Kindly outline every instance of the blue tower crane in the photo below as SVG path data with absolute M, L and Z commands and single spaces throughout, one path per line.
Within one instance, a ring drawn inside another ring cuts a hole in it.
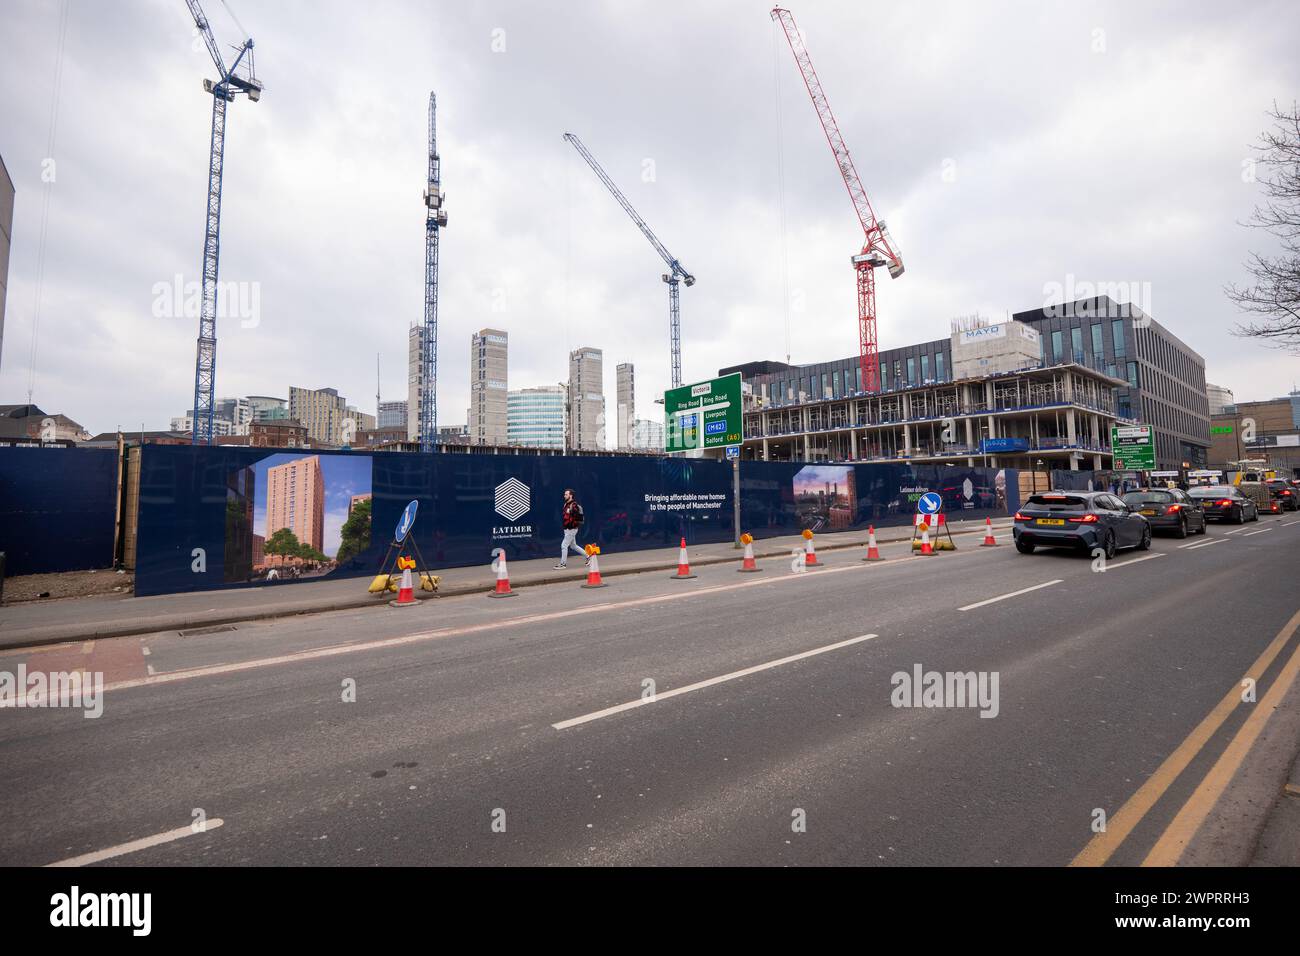
M 664 246 L 575 134 L 565 132 L 564 139 L 570 142 L 618 202 L 669 267 L 670 272 L 662 275 L 662 280 L 668 285 L 669 295 L 671 372 L 671 383 L 673 387 L 681 386 L 681 353 L 680 330 L 679 281 L 683 281 L 687 287 L 693 286 L 695 279 Z
M 443 205 L 444 198 L 440 186 L 440 160 L 436 143 L 436 95 L 431 91 L 428 109 L 428 176 L 424 199 L 426 210 L 425 288 L 423 322 L 421 329 L 421 377 L 422 387 L 419 397 L 419 439 L 421 452 L 435 452 L 437 444 L 437 402 L 436 398 L 438 274 L 439 264 L 439 230 L 447 225 L 448 217 Z
M 198 0 L 186 0 L 190 13 L 214 63 L 219 78 L 215 81 L 203 79 L 203 89 L 213 97 L 206 221 L 202 268 L 202 291 L 194 392 L 192 443 L 211 444 L 213 436 L 218 275 L 224 144 L 227 103 L 244 93 L 252 103 L 260 99 L 263 88 L 255 76 L 253 56 L 254 41 L 249 37 L 242 43 L 230 68 L 226 68 L 214 35 Z M 237 73 L 242 63 L 245 67 L 244 75 Z

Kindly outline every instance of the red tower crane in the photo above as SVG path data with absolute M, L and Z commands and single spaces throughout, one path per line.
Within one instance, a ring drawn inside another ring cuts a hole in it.
M 880 386 L 876 323 L 876 311 L 874 270 L 880 266 L 886 266 L 892 279 L 905 272 L 902 260 L 890 238 L 884 221 L 877 219 L 837 124 L 801 36 L 790 11 L 776 6 L 771 13 L 772 18 L 780 22 L 832 151 L 864 232 L 864 241 L 861 251 L 851 258 L 857 277 L 858 317 L 862 387 L 866 392 L 877 392 Z

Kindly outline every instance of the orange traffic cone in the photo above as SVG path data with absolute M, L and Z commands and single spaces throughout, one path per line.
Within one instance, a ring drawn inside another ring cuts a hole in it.
M 496 573 L 495 589 L 487 595 L 492 598 L 502 598 L 515 596 L 516 592 L 511 589 L 509 582 L 506 556 L 503 550 L 498 549 L 493 562 Z
M 392 607 L 410 607 L 418 604 L 413 595 L 413 584 L 411 569 L 415 562 L 411 559 L 399 558 L 398 562 L 402 569 L 402 575 L 397 600 L 389 602 Z
M 609 586 L 602 581 L 598 565 L 598 554 L 592 553 L 590 557 L 587 580 L 581 587 L 586 588 L 601 588 Z
M 691 572 L 687 552 L 684 536 L 680 542 L 678 569 L 676 574 L 672 576 L 672 579 L 679 580 L 696 578 L 697 576 Z
M 997 542 L 995 539 L 991 522 L 991 518 L 986 517 L 986 534 L 981 546 L 988 547 L 997 546 Z
M 763 570 L 757 566 L 753 551 L 753 540 L 750 535 L 744 534 L 741 539 L 744 544 L 744 551 L 742 563 L 742 567 L 737 571 L 744 573 L 753 573 Z
M 869 527 L 868 551 L 864 561 L 875 561 L 882 560 L 878 548 L 874 532 L 874 525 Z
M 931 545 L 928 532 L 929 528 L 929 524 L 924 522 L 920 525 L 922 532 L 920 554 L 924 556 L 931 556 L 936 553 L 933 549 Z
M 818 561 L 811 532 L 807 532 L 805 538 L 805 566 L 808 568 L 817 568 L 825 566 Z

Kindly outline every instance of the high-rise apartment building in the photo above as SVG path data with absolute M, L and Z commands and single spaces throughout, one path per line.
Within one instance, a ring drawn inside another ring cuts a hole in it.
M 419 436 L 419 419 L 421 398 L 424 390 L 422 352 L 423 344 L 423 327 L 413 324 L 408 332 L 408 391 L 406 424 L 408 440 L 416 440 Z
M 616 368 L 616 405 L 617 435 L 615 445 L 617 449 L 628 449 L 634 447 L 632 442 L 635 420 L 635 396 L 634 367 L 632 363 L 621 363 Z
M 470 390 L 470 403 L 468 423 L 472 445 L 505 445 L 508 440 L 508 336 L 505 331 L 487 328 L 473 334 L 471 340 L 469 376 Z
M 569 436 L 569 447 L 580 450 L 603 450 L 605 446 L 605 409 L 603 391 L 603 351 L 595 348 L 580 348 L 570 353 L 569 368 L 569 403 L 570 407 Z
M 395 400 L 378 403 L 377 428 L 382 429 L 389 428 L 407 428 L 408 408 L 408 400 Z
M 344 414 L 343 425 L 339 439 L 339 443 L 350 446 L 355 444 L 358 433 L 375 431 L 376 417 L 367 413 L 361 412 L 353 406 L 347 406 Z
M 519 389 L 508 391 L 507 416 L 507 443 L 516 446 L 547 448 L 563 448 L 565 433 L 565 388 L 557 385 Z
M 289 417 L 306 426 L 308 435 L 312 440 L 325 444 L 343 444 L 344 420 L 349 417 L 347 402 L 334 388 L 312 389 L 290 386 Z
M 286 399 L 268 396 L 247 396 L 247 401 L 251 409 L 254 422 L 282 421 L 288 419 L 288 403 Z
M 265 538 L 268 542 L 277 531 L 284 528 L 290 529 L 301 544 L 323 551 L 324 545 L 325 491 L 319 456 L 309 456 L 267 468 L 266 523 Z
M 665 444 L 665 426 L 663 422 L 639 419 L 634 422 L 630 446 L 633 450 L 663 451 Z

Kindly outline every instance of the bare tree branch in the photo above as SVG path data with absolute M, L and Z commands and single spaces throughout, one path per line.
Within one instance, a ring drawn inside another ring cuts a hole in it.
M 1253 252 L 1246 267 L 1253 283 L 1243 289 L 1235 284 L 1225 287 L 1225 293 L 1241 311 L 1259 316 L 1257 320 L 1238 324 L 1233 334 L 1259 339 L 1266 346 L 1300 354 L 1300 104 L 1293 103 L 1288 111 L 1275 104 L 1269 113 L 1274 125 L 1262 134 L 1256 146 L 1258 179 L 1265 201 L 1256 207 L 1247 226 L 1264 230 L 1278 239 L 1282 249 L 1282 255 L 1269 257 Z

